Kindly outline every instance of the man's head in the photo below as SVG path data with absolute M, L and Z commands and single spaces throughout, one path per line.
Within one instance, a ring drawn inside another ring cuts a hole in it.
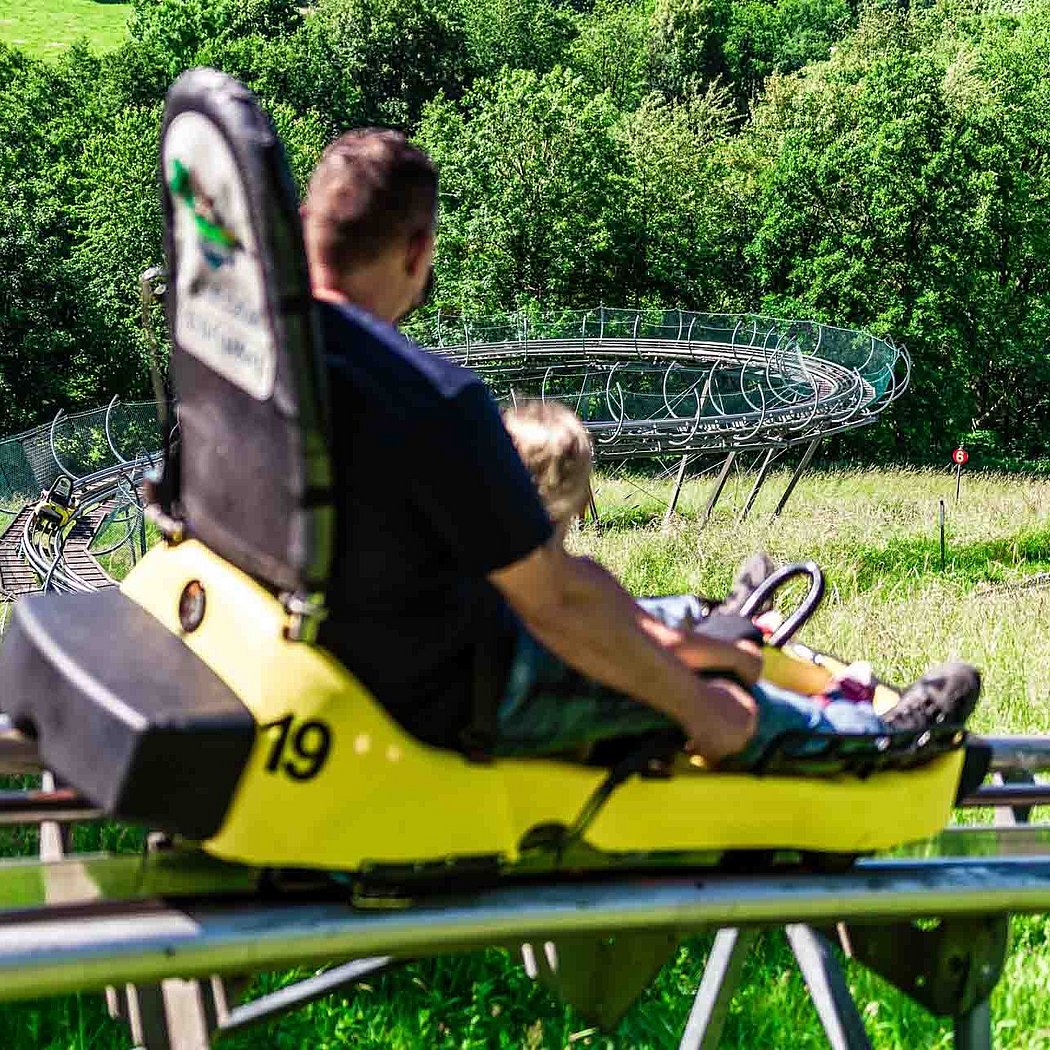
M 386 320 L 396 322 L 424 298 L 431 278 L 437 201 L 437 170 L 425 152 L 411 145 L 400 132 L 371 128 L 347 132 L 328 146 L 314 170 L 302 210 L 305 242 L 313 287 L 319 297 L 348 299 Z
M 563 538 L 573 518 L 583 513 L 589 497 L 593 455 L 590 437 L 578 416 L 559 402 L 526 401 L 504 411 L 504 424 L 524 464 L 530 473 L 559 537 Z

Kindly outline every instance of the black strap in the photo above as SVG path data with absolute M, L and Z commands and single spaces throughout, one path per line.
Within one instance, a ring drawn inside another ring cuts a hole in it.
M 499 706 L 505 690 L 508 672 L 513 655 L 514 639 L 510 632 L 489 629 L 473 646 L 470 706 L 470 719 L 459 735 L 462 751 L 473 761 L 485 762 L 491 760 L 496 741 Z
M 763 634 L 749 618 L 734 614 L 715 611 L 710 614 L 695 628 L 695 632 L 704 637 L 728 643 L 747 641 L 760 645 L 763 641 Z

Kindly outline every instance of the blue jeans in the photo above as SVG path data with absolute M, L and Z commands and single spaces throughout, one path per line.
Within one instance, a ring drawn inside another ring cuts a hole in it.
M 663 713 L 580 674 L 536 641 L 523 627 L 519 627 L 512 663 L 498 713 L 495 754 L 509 756 L 552 754 L 616 737 L 637 735 L 675 727 L 676 723 Z M 750 688 L 759 705 L 756 734 L 739 755 L 733 756 L 733 765 L 745 767 L 761 758 L 773 740 L 785 733 L 857 735 L 883 733 L 887 729 L 870 704 L 842 700 L 823 703 L 763 682 Z M 689 595 L 640 600 L 645 609 L 669 626 L 684 627 L 700 607 L 695 597 Z M 806 753 L 805 741 L 798 742 L 795 753 Z

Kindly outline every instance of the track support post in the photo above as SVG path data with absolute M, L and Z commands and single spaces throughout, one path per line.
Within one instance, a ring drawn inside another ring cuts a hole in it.
M 771 516 L 775 520 L 785 508 L 798 482 L 807 469 L 815 453 L 819 443 L 819 439 L 814 439 L 808 445 L 787 486 Z
M 678 1050 L 715 1050 L 719 1044 L 731 1001 L 741 981 L 746 956 L 758 935 L 758 931 L 726 927 L 717 932 Z
M 833 1050 L 871 1050 L 862 1020 L 851 995 L 840 963 L 826 937 L 809 926 L 798 924 L 784 927 L 786 937 Z M 720 1045 L 723 1028 L 733 996 L 741 982 L 745 957 L 758 936 L 758 931 L 723 928 L 718 931 L 678 1050 L 715 1050 Z
M 669 527 L 675 513 L 688 466 L 692 457 L 684 453 L 679 463 L 674 488 L 663 519 L 662 526 L 665 530 Z
M 766 452 L 751 490 L 738 520 L 741 523 L 747 519 L 770 471 L 777 449 L 771 446 Z
M 702 524 L 706 525 L 709 521 L 722 493 L 735 462 L 736 452 L 731 450 L 724 460 L 705 508 L 704 516 Z
M 958 1045 L 973 1050 L 988 1050 L 991 1046 L 991 1023 L 988 999 L 1001 975 L 1009 944 L 1009 915 L 995 914 L 933 919 L 923 923 L 903 922 L 875 926 L 839 924 L 839 937 L 847 954 L 883 977 L 935 1015 L 953 1018 Z
M 870 1050 L 871 1046 L 859 1012 L 848 986 L 842 966 L 835 955 L 830 942 L 821 933 L 806 925 L 796 924 L 785 926 L 785 933 L 831 1047 L 835 1050 Z

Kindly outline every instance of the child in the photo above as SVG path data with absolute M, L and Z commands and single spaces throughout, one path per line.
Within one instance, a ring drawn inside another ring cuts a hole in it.
M 563 543 L 572 521 L 583 515 L 590 501 L 593 452 L 590 437 L 578 416 L 560 402 L 531 400 L 516 405 L 503 413 L 504 424 L 524 464 L 532 477 L 554 527 L 557 541 Z M 691 630 L 701 625 L 713 603 L 696 595 L 679 595 L 656 598 L 635 599 L 649 613 L 669 626 L 681 630 Z M 776 567 L 768 556 L 760 553 L 752 556 L 741 566 L 728 599 L 718 604 L 719 611 L 735 613 L 745 599 Z
M 873 686 L 849 673 L 819 698 L 798 695 L 763 682 L 752 688 L 759 710 L 755 735 L 742 752 L 722 762 L 723 769 L 747 770 L 760 763 L 776 739 L 787 733 L 798 734 L 790 748 L 800 758 L 820 753 L 825 737 L 923 730 L 944 723 L 963 726 L 979 694 L 979 675 L 966 664 L 947 664 L 910 686 L 892 712 L 880 719 L 872 705 Z M 497 752 L 504 754 L 539 754 L 575 748 L 609 737 L 630 735 L 668 728 L 668 718 L 646 705 L 616 695 L 579 675 L 566 682 L 556 662 L 523 631 L 500 710 Z M 527 401 L 504 411 L 504 424 L 547 509 L 560 544 L 572 520 L 582 514 L 589 500 L 593 450 L 585 426 L 571 410 L 557 402 Z M 644 611 L 677 630 L 704 630 L 704 602 L 693 594 L 637 600 Z M 753 580 L 758 563 L 772 567 L 764 555 L 747 560 L 733 590 L 741 602 L 760 579 Z

